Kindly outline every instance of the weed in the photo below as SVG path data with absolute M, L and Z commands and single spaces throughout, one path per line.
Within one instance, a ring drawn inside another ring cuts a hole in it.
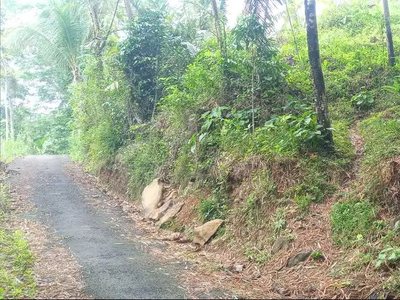
M 164 223 L 159 227 L 162 229 L 167 229 L 171 230 L 175 232 L 184 232 L 185 230 L 185 226 L 180 225 L 178 221 L 175 218 Z
M 324 258 L 324 256 L 322 252 L 320 251 L 313 251 L 311 254 L 312 259 L 317 260 L 323 260 Z
M 373 220 L 372 226 L 374 229 L 381 230 L 387 228 L 388 226 L 387 222 L 386 222 L 383 220 L 375 220 L 374 222 Z
M 363 267 L 369 264 L 373 261 L 373 257 L 371 253 L 358 253 L 358 260 L 352 263 L 352 270 L 356 270 L 355 271 L 359 270 Z
M 312 201 L 310 196 L 308 195 L 299 195 L 301 196 L 296 196 L 294 199 L 294 201 L 298 207 L 300 211 L 300 212 L 304 213 L 308 211 L 309 206 Z
M 383 159 L 394 156 L 400 152 L 400 142 L 398 138 L 400 131 L 400 120 L 396 119 L 386 119 L 382 118 L 377 115 L 375 115 L 361 122 L 361 132 L 365 140 L 365 156 L 364 165 L 376 165 Z
M 400 271 L 396 270 L 391 276 L 384 284 L 383 282 L 383 288 L 388 291 L 396 293 L 400 293 Z
M 10 202 L 10 200 L 7 193 L 6 188 L 4 185 L 0 185 L 0 221 L 5 218 L 5 214 L 7 213 Z
M 287 223 L 286 216 L 286 210 L 285 212 L 284 208 L 278 208 L 273 218 L 272 226 L 275 236 L 280 236 L 280 234 L 286 227 Z

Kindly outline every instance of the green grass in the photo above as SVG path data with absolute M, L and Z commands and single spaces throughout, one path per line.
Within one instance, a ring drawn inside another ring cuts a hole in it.
M 35 283 L 32 271 L 33 258 L 26 240 L 24 240 L 22 232 L 18 231 L 13 233 L 2 230 L 0 230 L 0 299 L 7 298 L 7 299 L 14 298 L 32 298 L 35 294 Z
M 24 238 L 22 232 L 18 231 L 13 232 L 0 229 L 0 299 L 27 298 L 32 298 L 35 294 L 35 290 L 36 286 L 32 272 L 33 258 L 27 242 Z M 6 188 L 4 185 L 0 185 L 0 228 L 6 221 L 8 211 L 9 201 Z
M 361 134 L 363 135 L 365 142 L 365 154 L 364 165 L 377 165 L 381 160 L 400 154 L 400 141 L 399 137 L 400 133 L 400 119 L 389 119 L 382 117 L 385 113 L 385 112 L 375 115 L 365 120 L 361 124 Z M 397 110 L 393 109 L 389 112 L 387 112 L 388 115 L 392 114 L 396 116 Z
M 350 201 L 336 203 L 333 207 L 331 214 L 332 237 L 335 243 L 342 246 L 349 246 L 356 240 L 367 236 L 371 231 L 376 208 L 368 201 Z

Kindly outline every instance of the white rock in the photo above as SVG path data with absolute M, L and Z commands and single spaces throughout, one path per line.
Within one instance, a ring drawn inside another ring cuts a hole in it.
M 161 200 L 162 196 L 163 186 L 160 182 L 158 178 L 157 178 L 153 180 L 153 181 L 150 185 L 146 186 L 142 193 L 141 202 L 142 200 L 142 205 L 144 213 L 144 217 L 147 218 L 150 216 L 153 211 L 157 209 L 158 205 Z

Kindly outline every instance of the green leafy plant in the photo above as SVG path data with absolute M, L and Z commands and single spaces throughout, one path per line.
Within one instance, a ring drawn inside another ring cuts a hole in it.
M 287 223 L 286 216 L 286 210 L 285 212 L 284 208 L 278 208 L 276 211 L 272 221 L 272 228 L 274 232 L 275 236 L 279 236 L 282 231 L 286 228 Z
M 400 95 L 400 76 L 395 76 L 393 85 L 389 86 L 382 86 L 383 89 L 390 92 L 395 93 L 399 93 Z
M 375 100 L 374 95 L 372 91 L 364 91 L 362 92 L 357 94 L 351 98 L 351 103 L 357 108 L 361 110 L 367 110 L 373 107 L 375 103 Z
M 391 247 L 387 247 L 389 248 L 386 248 L 379 253 L 378 258 L 375 263 L 375 265 L 377 268 L 381 266 L 382 264 L 386 264 L 390 265 L 398 263 L 400 260 L 400 248 Z
M 320 251 L 313 251 L 311 254 L 312 259 L 317 260 L 323 260 L 324 258 L 324 256 L 322 252 Z

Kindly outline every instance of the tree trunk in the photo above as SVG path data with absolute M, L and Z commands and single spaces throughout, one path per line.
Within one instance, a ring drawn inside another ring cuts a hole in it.
M 9 124 L 10 132 L 10 137 L 12 141 L 15 139 L 14 132 L 14 123 L 13 112 L 13 108 L 11 98 L 8 99 L 9 116 L 10 126 Z
M 389 9 L 388 0 L 383 0 L 384 18 L 385 18 L 386 30 L 387 41 L 388 53 L 389 65 L 394 67 L 395 63 L 395 58 L 393 42 L 390 21 L 390 14 Z
M 9 139 L 9 121 L 8 98 L 7 100 L 8 96 L 7 83 L 7 78 L 5 78 L 4 91 L 4 100 L 5 98 L 4 105 L 5 112 L 6 130 L 6 135 L 5 140 L 8 141 Z
M 333 138 L 331 130 L 326 94 L 325 93 L 325 87 L 324 78 L 321 65 L 320 56 L 316 15 L 316 5 L 315 0 L 304 0 L 307 32 L 308 53 L 311 69 L 311 73 L 313 80 L 315 99 L 316 97 L 315 108 L 318 119 L 318 124 L 322 126 L 322 133 L 327 144 L 328 151 L 333 150 Z
M 124 0 L 124 2 L 127 18 L 128 16 L 128 20 L 132 21 L 134 17 L 132 7 L 130 1 L 131 0 Z

